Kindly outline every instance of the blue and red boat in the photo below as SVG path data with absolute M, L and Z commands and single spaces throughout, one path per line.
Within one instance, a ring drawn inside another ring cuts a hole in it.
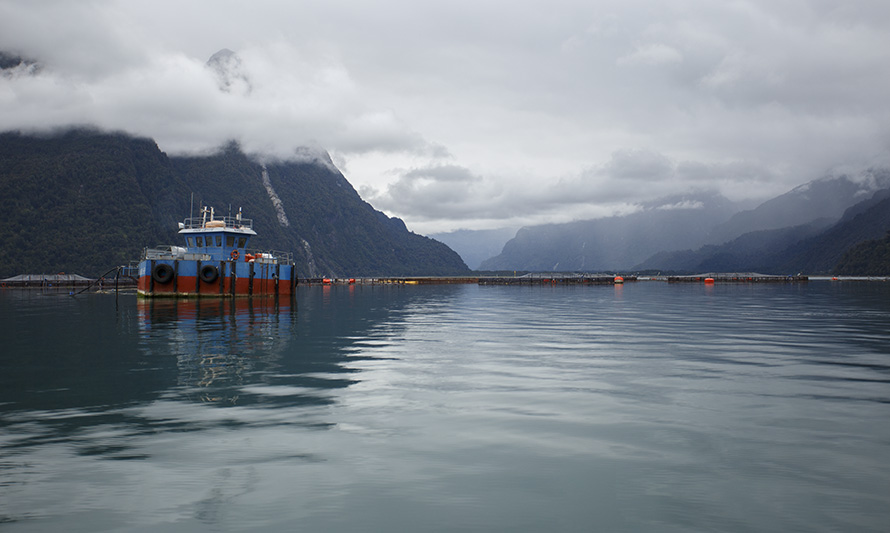
M 185 238 L 185 247 L 171 245 L 145 249 L 138 267 L 137 293 L 146 297 L 183 297 L 210 296 L 223 297 L 246 296 L 291 296 L 294 292 L 297 278 L 293 255 L 287 252 L 251 250 L 248 246 L 252 237 L 256 236 L 251 219 L 242 218 L 240 209 L 236 216 L 215 217 L 213 209 L 203 208 L 200 217 L 189 217 L 179 224 L 179 234 Z

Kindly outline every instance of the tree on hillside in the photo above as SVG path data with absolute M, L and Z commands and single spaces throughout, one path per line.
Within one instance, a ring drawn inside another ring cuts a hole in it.
M 867 241 L 853 247 L 847 251 L 833 270 L 833 274 L 842 275 L 875 276 L 890 275 L 890 230 L 883 239 Z

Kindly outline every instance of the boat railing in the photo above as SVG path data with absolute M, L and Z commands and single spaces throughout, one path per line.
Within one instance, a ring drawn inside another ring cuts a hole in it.
M 192 217 L 184 219 L 182 225 L 182 229 L 199 229 L 212 228 L 220 222 L 223 222 L 225 228 L 243 229 L 252 229 L 253 221 L 250 219 L 228 216 L 214 216 L 211 220 L 204 217 Z
M 187 248 L 169 245 L 161 245 L 151 248 L 143 248 L 142 258 L 146 260 L 158 259 L 171 260 L 197 260 L 206 261 L 210 260 L 212 256 L 210 254 L 202 253 L 189 252 Z M 262 263 L 267 261 L 282 264 L 294 264 L 294 258 L 293 253 L 282 251 L 272 250 L 246 249 L 244 259 L 246 261 L 248 257 L 255 257 L 255 261 Z
M 261 262 L 265 259 L 269 259 L 281 264 L 294 264 L 294 258 L 293 253 L 284 251 L 270 250 L 249 249 L 244 251 L 246 255 L 257 257 L 257 261 Z
M 139 274 L 139 262 L 130 261 L 127 265 L 121 265 L 119 271 L 119 275 L 122 276 L 134 278 L 137 278 Z
M 144 248 L 142 258 L 148 260 L 157 259 L 172 260 L 197 260 L 206 261 L 211 260 L 211 254 L 198 252 L 193 252 L 184 247 L 168 245 L 164 245 L 151 248 Z
M 152 248 L 144 247 L 142 257 L 145 259 L 181 259 L 186 253 L 186 249 L 183 247 L 168 245 L 161 245 Z

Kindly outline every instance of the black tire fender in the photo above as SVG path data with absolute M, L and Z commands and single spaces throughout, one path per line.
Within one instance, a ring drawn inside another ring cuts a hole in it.
M 157 264 L 153 269 L 151 274 L 154 281 L 160 284 L 164 284 L 168 283 L 173 279 L 174 275 L 174 270 L 172 266 L 167 264 L 161 263 L 163 264 Z
M 212 265 L 205 265 L 201 267 L 199 274 L 200 279 L 204 282 L 209 283 L 215 282 L 219 276 L 219 272 L 216 266 Z

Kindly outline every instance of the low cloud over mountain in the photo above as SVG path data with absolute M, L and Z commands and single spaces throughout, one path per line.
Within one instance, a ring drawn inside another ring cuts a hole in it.
M 35 62 L 4 68 L 0 81 L 0 113 L 3 130 L 43 131 L 84 124 L 151 137 L 169 154 L 201 153 L 234 138 L 250 153 L 289 159 L 299 146 L 325 149 L 365 197 L 422 232 L 491 228 L 582 220 L 630 212 L 658 197 L 709 188 L 733 200 L 771 198 L 817 175 L 884 164 L 888 158 L 890 68 L 890 11 L 884 3 L 779 3 L 760 0 L 720 3 L 704 0 L 670 3 L 607 0 L 525 4 L 510 2 L 420 4 L 395 0 L 363 4 L 323 3 L 115 2 L 7 1 L 0 3 L 0 51 Z M 459 185 L 445 170 L 464 169 Z M 443 194 L 441 203 L 424 197 L 427 192 Z M 216 57 L 209 69 L 207 59 L 223 49 L 233 51 Z

